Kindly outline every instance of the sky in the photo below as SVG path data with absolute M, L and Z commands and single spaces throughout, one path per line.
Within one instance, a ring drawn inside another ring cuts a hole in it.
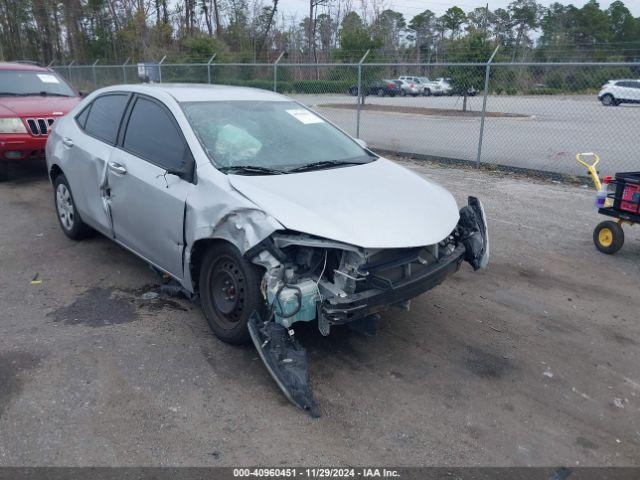
M 433 1 L 425 0 L 386 0 L 386 5 L 394 10 L 399 11 L 404 14 L 406 20 L 410 21 L 412 17 L 427 9 L 431 10 L 438 15 L 442 15 L 449 7 L 456 5 L 466 11 L 470 11 L 477 7 L 484 7 L 487 1 L 477 0 L 469 0 L 453 1 L 437 0 Z M 309 4 L 309 0 L 280 0 L 279 12 L 286 16 L 295 13 L 299 19 L 308 15 Z M 640 0 L 623 0 L 625 4 L 635 17 L 640 17 Z M 488 7 L 492 10 L 499 8 L 506 8 L 512 0 L 491 0 Z M 563 1 L 559 0 L 561 4 L 572 4 L 580 9 L 588 0 Z M 600 0 L 600 8 L 607 8 L 613 0 Z M 543 5 L 548 6 L 556 0 L 537 0 Z M 359 0 L 352 0 L 354 7 L 360 3 Z

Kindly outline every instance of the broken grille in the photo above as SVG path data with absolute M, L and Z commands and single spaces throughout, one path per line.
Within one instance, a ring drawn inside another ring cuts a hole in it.
M 28 118 L 26 121 L 32 135 L 39 136 L 48 134 L 54 122 L 54 118 Z

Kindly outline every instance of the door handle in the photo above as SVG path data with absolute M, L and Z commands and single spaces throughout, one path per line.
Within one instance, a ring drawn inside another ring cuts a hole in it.
M 113 162 L 109 162 L 108 166 L 111 171 L 119 175 L 125 175 L 127 172 L 126 168 L 120 164 Z
M 73 141 L 69 138 L 68 137 L 64 137 L 62 140 L 63 144 L 68 147 L 73 147 L 74 145 Z

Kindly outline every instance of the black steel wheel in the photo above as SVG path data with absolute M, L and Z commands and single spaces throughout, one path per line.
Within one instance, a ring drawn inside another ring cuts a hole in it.
M 265 309 L 259 286 L 262 272 L 257 266 L 244 259 L 236 247 L 227 243 L 221 243 L 210 249 L 205 255 L 200 269 L 199 290 L 203 311 L 210 327 L 216 336 L 227 343 L 240 344 L 247 343 L 250 339 L 247 323 L 252 313 L 257 310 L 263 316 Z

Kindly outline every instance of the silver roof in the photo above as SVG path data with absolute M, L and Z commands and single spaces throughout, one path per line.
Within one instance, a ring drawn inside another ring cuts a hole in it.
M 221 101 L 234 100 L 271 101 L 286 101 L 290 99 L 280 94 L 266 90 L 247 87 L 220 85 L 215 84 L 211 85 L 207 84 L 184 84 L 156 83 L 154 84 L 138 84 L 118 85 L 101 89 L 101 91 L 129 91 L 141 93 L 146 93 L 152 96 L 156 96 L 158 92 L 163 92 L 171 96 L 178 102 Z

